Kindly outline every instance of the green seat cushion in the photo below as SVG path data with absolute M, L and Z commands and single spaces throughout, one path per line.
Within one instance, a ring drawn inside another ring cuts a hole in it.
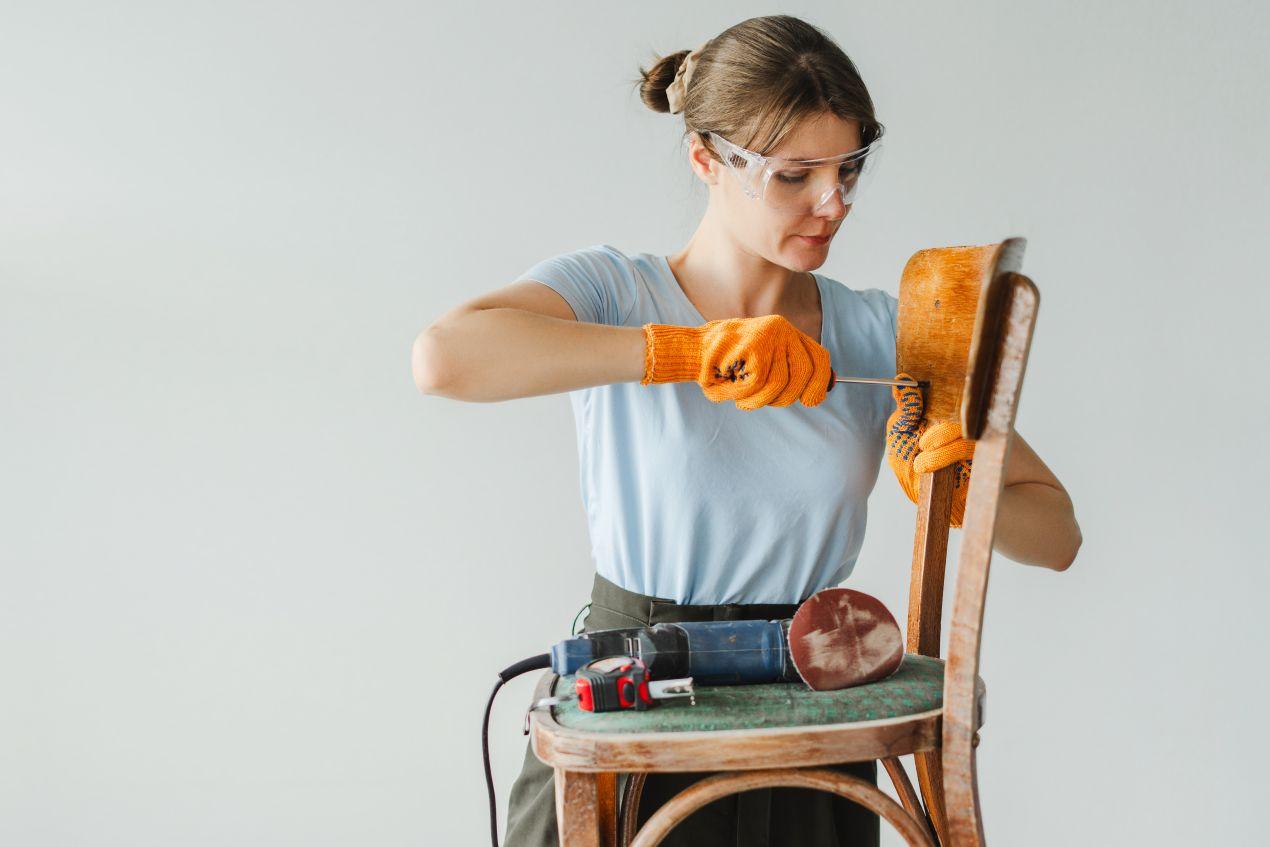
M 645 711 L 628 710 L 595 714 L 579 709 L 576 698 L 555 707 L 555 720 L 562 726 L 576 730 L 623 733 L 727 730 L 849 723 L 899 717 L 937 710 L 942 706 L 944 661 L 915 654 L 906 654 L 896 672 L 881 681 L 834 691 L 812 691 L 803 682 L 723 686 L 697 686 L 694 706 L 686 697 L 662 700 Z M 574 691 L 573 675 L 557 678 L 555 692 L 561 694 Z

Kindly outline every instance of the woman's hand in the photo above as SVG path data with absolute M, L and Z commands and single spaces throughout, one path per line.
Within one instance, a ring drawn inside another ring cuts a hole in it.
M 758 317 L 715 320 L 695 328 L 647 323 L 644 327 L 646 343 L 644 384 L 697 381 L 710 401 L 734 400 L 739 409 L 752 410 L 765 405 L 784 407 L 798 400 L 810 408 L 823 402 L 833 377 L 828 350 L 779 314 Z
M 910 500 L 917 502 L 921 475 L 952 465 L 956 467 L 950 525 L 959 528 L 963 522 L 974 451 L 974 441 L 963 438 L 959 420 L 940 421 L 932 425 L 924 412 L 924 401 L 920 388 L 908 386 L 892 386 L 892 394 L 897 406 L 887 421 L 886 442 L 887 461 Z M 896 380 L 913 380 L 909 374 L 902 372 L 896 375 Z

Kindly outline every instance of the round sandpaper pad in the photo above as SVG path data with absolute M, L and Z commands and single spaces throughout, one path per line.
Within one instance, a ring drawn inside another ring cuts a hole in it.
M 888 676 L 898 668 L 904 655 L 903 639 L 898 625 L 889 611 L 877 598 L 859 591 L 843 588 L 829 588 L 816 593 L 802 604 L 793 617 L 789 632 L 789 646 L 794 665 L 805 682 L 814 690 L 835 690 L 879 680 Z

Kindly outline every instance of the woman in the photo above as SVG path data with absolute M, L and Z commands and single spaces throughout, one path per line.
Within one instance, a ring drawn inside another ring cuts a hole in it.
M 897 300 L 879 289 L 854 290 L 818 273 L 834 235 L 849 211 L 882 131 L 868 93 L 851 60 L 822 32 L 795 17 L 771 16 L 743 21 L 696 49 L 666 56 L 642 74 L 641 97 L 652 110 L 684 114 L 690 166 L 709 191 L 708 209 L 689 242 L 674 255 L 627 254 L 604 244 L 539 261 L 511 285 L 462 304 L 437 321 L 416 340 L 412 365 L 421 392 L 463 400 L 488 401 L 570 391 L 577 426 L 582 490 L 597 571 L 585 627 L 592 630 L 687 619 L 788 617 L 800 600 L 849 576 L 864 538 L 867 499 L 880 471 L 886 423 L 896 401 L 885 387 L 849 385 L 828 392 L 833 373 L 893 378 Z M 703 807 L 673 832 L 664 844 L 878 844 L 878 818 L 838 796 L 793 788 L 749 792 Z M 1016 561 L 1062 570 L 1073 560 L 1081 538 L 1064 487 L 1016 434 L 1000 504 L 996 548 Z M 509 847 L 556 845 L 552 772 L 527 749 L 523 770 L 512 791 L 506 841 Z M 705 774 L 653 774 L 647 780 L 638 816 L 641 822 L 677 791 Z M 840 766 L 841 771 L 876 781 L 876 762 Z

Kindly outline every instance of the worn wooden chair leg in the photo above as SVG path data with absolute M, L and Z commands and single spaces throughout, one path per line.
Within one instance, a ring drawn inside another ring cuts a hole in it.
M 619 812 L 618 824 L 619 828 L 618 847 L 629 847 L 635 836 L 638 825 L 638 810 L 646 777 L 645 773 L 639 772 L 628 774 Z
M 618 847 L 618 775 L 615 771 L 596 773 L 597 789 L 597 814 L 600 833 L 600 842 L 603 847 Z
M 923 476 L 920 481 L 909 605 L 907 648 L 909 652 L 939 658 L 945 570 L 956 469 L 951 466 Z M 940 752 L 934 751 L 914 754 L 918 782 L 930 822 L 940 844 L 948 844 Z
M 931 829 L 931 823 L 921 802 L 899 758 L 895 757 L 885 757 L 882 761 L 890 777 L 903 806 L 922 826 L 926 835 L 934 842 L 935 836 Z
M 601 821 L 603 817 L 600 795 L 600 779 L 604 774 L 593 772 L 568 771 L 557 768 L 555 772 L 555 792 L 557 820 L 561 847 L 610 847 L 615 841 L 605 841 L 602 836 Z
M 935 831 L 938 843 L 942 845 L 948 845 L 946 815 L 944 805 L 944 785 L 942 764 L 939 751 L 914 754 L 915 764 L 922 796 L 924 798 L 929 819 Z
M 985 842 L 977 779 L 976 757 L 973 743 L 962 750 L 945 752 L 945 762 L 956 767 L 949 772 L 947 821 L 948 833 L 947 847 L 984 847 Z
M 803 769 L 775 769 L 721 773 L 704 779 L 683 790 L 656 811 L 638 833 L 631 847 L 656 847 L 677 824 L 701 807 L 721 797 L 758 788 L 773 787 L 803 787 L 837 794 L 861 805 L 883 818 L 895 828 L 910 847 L 935 847 L 918 820 L 876 786 L 858 777 L 823 769 L 807 768 Z

